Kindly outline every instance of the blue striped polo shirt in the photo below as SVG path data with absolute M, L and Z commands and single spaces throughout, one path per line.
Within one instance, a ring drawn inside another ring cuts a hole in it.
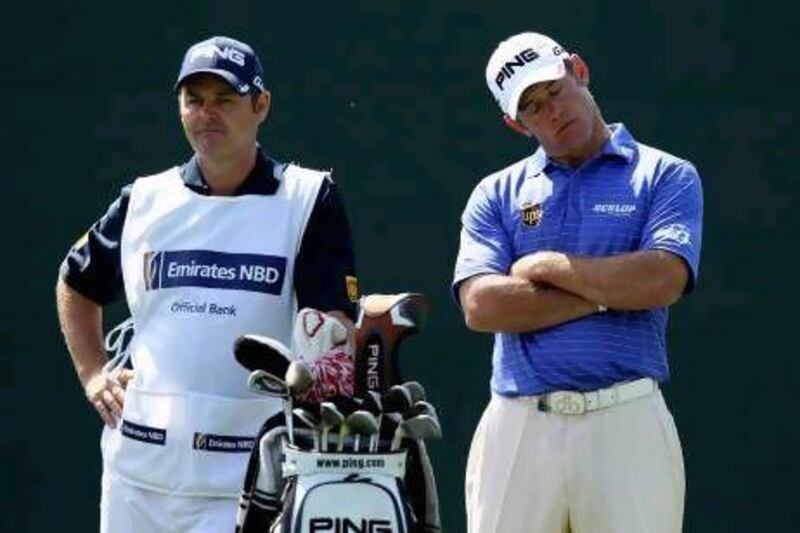
M 516 259 L 538 251 L 551 250 L 579 256 L 609 256 L 638 250 L 661 249 L 679 255 L 689 267 L 688 293 L 697 281 L 702 233 L 702 191 L 699 177 L 692 163 L 637 142 L 622 124 L 610 125 L 612 133 L 599 154 L 575 169 L 550 160 L 540 147 L 533 155 L 483 179 L 472 193 L 462 216 L 461 242 L 452 288 L 457 301 L 459 283 L 478 274 L 507 274 Z M 594 390 L 618 382 L 647 376 L 663 382 L 669 379 L 666 346 L 667 307 L 638 311 L 613 311 L 589 316 L 535 332 L 519 334 L 495 333 L 491 388 L 501 395 L 533 395 L 555 390 Z

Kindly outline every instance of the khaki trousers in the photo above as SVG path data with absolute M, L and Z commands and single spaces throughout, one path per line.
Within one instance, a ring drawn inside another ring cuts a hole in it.
M 531 398 L 509 398 L 493 395 L 475 431 L 468 459 L 465 483 L 468 533 L 679 533 L 682 528 L 685 487 L 682 451 L 675 425 L 660 393 L 657 389 L 653 394 L 611 407 L 579 415 L 564 415 L 540 412 Z

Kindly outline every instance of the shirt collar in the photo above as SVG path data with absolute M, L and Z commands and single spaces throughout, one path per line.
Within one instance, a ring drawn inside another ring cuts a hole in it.
M 604 145 L 601 151 L 600 157 L 615 157 L 623 159 L 626 163 L 630 163 L 635 157 L 637 150 L 637 143 L 622 122 L 609 125 L 611 135 Z
M 636 155 L 637 149 L 636 142 L 625 126 L 621 123 L 609 124 L 611 134 L 609 138 L 602 147 L 600 153 L 593 159 L 608 158 L 615 158 L 623 160 L 626 163 L 630 163 Z M 551 166 L 563 166 L 550 158 L 540 146 L 530 158 L 527 166 L 529 173 L 534 174 L 547 170 Z
M 256 162 L 250 173 L 234 194 L 236 196 L 251 194 L 256 195 L 274 195 L 280 184 L 279 177 L 284 165 L 267 156 L 259 149 L 256 156 Z M 180 173 L 185 185 L 198 194 L 207 195 L 211 194 L 203 176 L 196 154 L 187 162 L 181 166 Z

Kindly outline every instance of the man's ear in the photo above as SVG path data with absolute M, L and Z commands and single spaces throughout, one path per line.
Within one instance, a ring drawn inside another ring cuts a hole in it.
M 255 102 L 254 111 L 258 114 L 263 114 L 262 122 L 268 116 L 271 104 L 271 94 L 269 91 L 261 92 Z
M 572 65 L 574 77 L 580 85 L 588 87 L 590 78 L 588 66 L 578 54 L 571 54 L 570 61 Z
M 531 137 L 532 136 L 531 132 L 520 123 L 512 118 L 507 114 L 503 114 L 503 118 L 504 122 L 508 127 L 514 131 L 527 137 Z

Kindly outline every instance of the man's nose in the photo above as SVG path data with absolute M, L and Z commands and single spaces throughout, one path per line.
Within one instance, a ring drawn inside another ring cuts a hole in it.
M 548 98 L 546 102 L 543 105 L 543 110 L 551 122 L 557 122 L 561 118 L 562 112 L 562 107 L 551 98 Z
M 217 107 L 213 100 L 206 100 L 199 106 L 199 110 L 202 116 L 215 116 L 217 111 Z

